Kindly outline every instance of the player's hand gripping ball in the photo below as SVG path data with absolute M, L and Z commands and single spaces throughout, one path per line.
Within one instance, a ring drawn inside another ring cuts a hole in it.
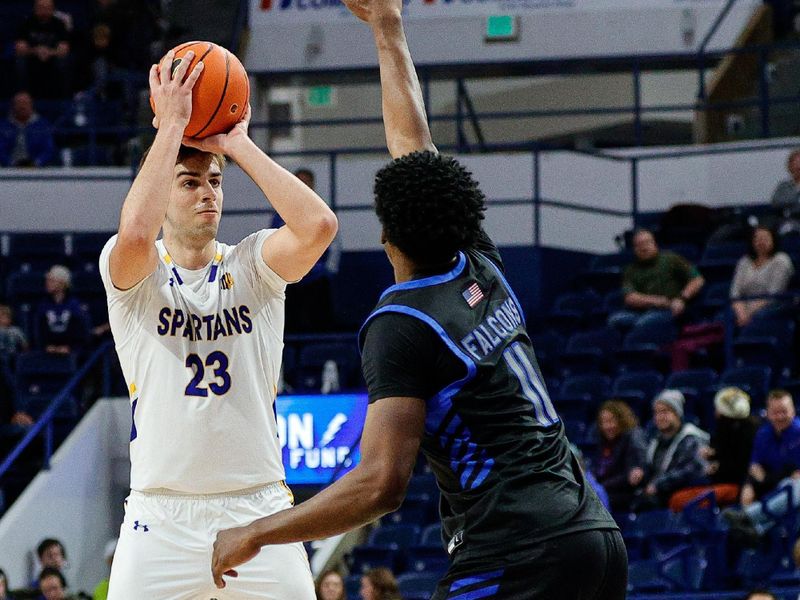
M 198 62 L 204 62 L 204 68 L 192 90 L 192 109 L 191 118 L 184 131 L 185 136 L 198 139 L 227 132 L 242 119 L 248 106 L 250 91 L 248 76 L 239 59 L 225 48 L 211 42 L 195 41 L 182 44 L 172 49 L 175 53 L 172 68 L 172 74 L 190 50 L 194 52 L 194 57 L 185 72 L 189 74 Z M 152 95 L 150 99 L 151 108 L 156 112 Z M 159 73 L 164 61 L 163 57 L 159 63 Z

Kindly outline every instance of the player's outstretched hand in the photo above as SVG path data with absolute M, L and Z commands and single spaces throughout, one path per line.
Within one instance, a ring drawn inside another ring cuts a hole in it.
M 222 576 L 238 577 L 238 573 L 234 568 L 253 559 L 260 552 L 260 547 L 252 542 L 246 526 L 220 531 L 213 546 L 212 569 L 212 575 L 217 588 L 224 588 L 226 584 Z
M 194 52 L 190 51 L 178 62 L 174 61 L 174 51 L 170 50 L 165 57 L 162 69 L 157 65 L 152 66 L 149 73 L 149 86 L 154 105 L 155 116 L 152 123 L 155 128 L 159 128 L 161 122 L 173 121 L 179 124 L 187 125 L 190 119 L 192 107 L 192 90 L 204 67 L 203 63 L 199 62 L 187 76 L 187 69 L 194 56 Z
M 382 17 L 389 16 L 399 16 L 402 11 L 402 0 L 342 0 L 348 9 L 357 17 L 365 22 L 375 25 Z
M 249 123 L 251 118 L 251 107 L 249 103 L 241 120 L 235 125 L 227 133 L 210 136 L 202 139 L 197 139 L 188 137 L 184 137 L 182 144 L 207 152 L 231 155 L 233 154 L 232 149 L 238 139 L 247 138 L 248 134 Z

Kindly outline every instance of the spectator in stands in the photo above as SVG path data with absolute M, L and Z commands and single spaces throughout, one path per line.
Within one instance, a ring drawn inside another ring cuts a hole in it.
M 638 229 L 632 238 L 636 261 L 627 266 L 624 272 L 622 289 L 624 294 L 625 309 L 614 313 L 609 318 L 609 325 L 622 330 L 655 322 L 669 323 L 685 314 L 688 304 L 700 291 L 704 284 L 704 279 L 696 268 L 683 258 L 671 252 L 660 252 L 653 233 L 645 229 Z
M 31 94 L 26 91 L 19 91 L 13 97 L 9 114 L 0 124 L 0 166 L 7 167 L 40 167 L 52 164 L 56 154 L 56 148 L 50 123 L 36 112 Z
M 732 527 L 742 532 L 755 541 L 775 524 L 773 518 L 779 518 L 787 514 L 789 510 L 798 510 L 796 505 L 800 497 L 800 420 L 797 416 L 791 395 L 786 390 L 773 390 L 767 398 L 767 421 L 756 434 L 747 480 L 743 487 L 740 500 L 743 510 L 727 509 L 723 514 Z M 791 496 L 785 493 L 769 494 L 786 487 L 791 490 Z
M 65 578 L 59 569 L 52 567 L 44 567 L 41 572 L 38 579 L 38 587 L 41 593 L 42 600 L 67 600 L 66 589 L 67 586 Z
M 398 584 L 396 579 L 392 572 L 387 568 L 383 567 L 379 567 L 369 570 L 362 578 L 361 583 L 360 594 L 361 600 L 401 600 Z
M 55 538 L 44 538 L 37 547 L 37 555 L 42 572 L 47 568 L 58 571 L 59 573 L 63 572 L 66 565 L 66 551 L 64 546 L 61 541 Z M 41 572 L 36 581 L 41 580 Z
M 790 393 L 784 390 L 773 390 L 768 394 L 766 414 L 767 421 L 756 434 L 747 481 L 742 489 L 741 504 L 746 507 L 765 494 L 773 490 L 788 477 L 800 477 L 800 419 L 797 418 L 793 399 Z
M 786 216 L 794 210 L 800 208 L 800 149 L 795 149 L 789 155 L 787 161 L 787 170 L 790 177 L 778 184 L 773 193 L 771 200 L 772 206 L 779 210 L 783 211 Z
M 597 425 L 600 441 L 596 457 L 592 463 L 594 475 L 607 492 L 611 509 L 616 512 L 629 510 L 636 489 L 642 481 L 644 475 L 645 455 L 645 439 L 634 413 L 626 403 L 618 400 L 609 400 L 602 404 L 597 415 Z
M 307 275 L 299 282 L 287 286 L 285 308 L 285 330 L 289 333 L 312 333 L 329 331 L 333 328 L 334 322 L 331 283 L 331 278 L 338 270 L 340 251 L 338 240 L 334 240 Z M 315 190 L 315 176 L 309 169 L 301 168 L 293 173 L 310 188 Z M 276 211 L 273 217 L 271 228 L 279 228 L 285 224 Z
M 775 295 L 785 292 L 794 273 L 794 268 L 790 257 L 785 253 L 778 250 L 777 238 L 769 228 L 761 226 L 754 229 L 751 237 L 750 251 L 738 261 L 730 290 L 730 296 L 733 301 L 732 307 L 737 325 L 742 327 L 750 323 L 754 315 L 759 312 L 765 312 L 779 305 L 771 299 L 739 300 L 735 299 L 750 296 Z
M 13 311 L 8 305 L 0 304 L 0 361 L 13 359 L 18 353 L 27 351 L 28 347 L 28 342 L 26 337 L 22 330 L 13 323 Z
M 679 390 L 665 389 L 655 398 L 653 404 L 653 420 L 657 433 L 647 447 L 645 472 L 643 480 L 644 486 L 639 492 L 634 502 L 634 510 L 646 510 L 655 508 L 666 507 L 673 493 L 683 488 L 706 483 L 706 464 L 700 455 L 699 449 L 708 443 L 711 436 L 692 424 L 683 422 L 685 397 Z
M 709 446 L 701 448 L 701 454 L 708 462 L 708 473 L 713 484 L 734 486 L 735 490 L 732 501 L 738 498 L 741 484 L 746 478 L 756 432 L 758 428 L 757 419 L 750 415 L 750 398 L 747 393 L 737 387 L 726 387 L 716 393 L 714 400 L 716 422 Z
M 0 568 L 0 600 L 14 600 L 12 596 L 9 591 L 10 586 L 6 575 L 4 571 Z
M 328 569 L 321 574 L 316 583 L 316 600 L 347 600 L 344 583 L 342 576 L 336 569 Z
M 45 274 L 45 288 L 50 298 L 40 303 L 37 309 L 35 320 L 37 342 L 39 347 L 50 353 L 66 354 L 72 352 L 80 351 L 87 342 L 90 331 L 88 316 L 79 302 L 68 294 L 71 281 L 71 274 L 68 268 L 61 265 L 55 265 Z
M 15 47 L 17 84 L 19 88 L 31 90 L 37 97 L 56 98 L 65 98 L 69 96 L 70 48 L 68 24 L 62 16 L 56 14 L 55 4 L 53 0 L 34 0 L 32 15 L 24 21 L 16 36 Z

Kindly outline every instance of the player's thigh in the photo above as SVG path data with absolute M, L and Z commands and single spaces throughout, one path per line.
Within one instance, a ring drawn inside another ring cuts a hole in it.
M 108 600 L 129 600 L 133 598 L 146 598 L 150 600 L 195 600 L 200 592 L 211 584 L 209 543 L 199 531 L 192 531 L 175 522 L 166 514 L 134 499 L 129 498 L 112 567 Z
M 244 600 L 249 599 L 274 600 L 315 600 L 315 590 L 306 552 L 301 543 L 283 545 L 265 546 L 255 558 L 237 568 L 239 576 L 235 578 L 225 577 L 227 584 L 223 594 L 219 596 L 220 600 Z

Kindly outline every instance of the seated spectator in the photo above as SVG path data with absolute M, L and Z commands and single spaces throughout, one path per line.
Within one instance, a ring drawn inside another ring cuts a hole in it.
M 19 353 L 27 351 L 28 347 L 28 342 L 26 336 L 19 327 L 13 324 L 13 312 L 8 305 L 0 304 L 0 360 L 6 359 L 10 360 Z
M 66 267 L 59 265 L 55 265 L 45 274 L 45 289 L 51 299 L 40 302 L 37 309 L 35 319 L 37 345 L 47 352 L 63 354 L 80 351 L 85 345 L 88 339 L 90 331 L 88 316 L 78 300 L 68 295 L 71 279 L 70 271 Z
M 800 477 L 800 421 L 797 417 L 792 395 L 784 390 L 773 390 L 768 395 L 766 413 L 767 423 L 761 426 L 756 434 L 747 481 L 742 489 L 741 502 L 745 507 L 776 488 L 780 482 L 793 475 Z
M 735 503 L 739 497 L 740 487 L 746 476 L 752 450 L 754 437 L 758 426 L 755 418 L 750 416 L 750 397 L 742 390 L 735 387 L 726 387 L 717 392 L 714 399 L 716 424 L 709 444 L 700 448 L 700 455 L 707 463 L 706 473 L 710 480 L 710 485 L 686 488 L 674 494 L 670 500 L 670 509 L 676 512 L 682 511 L 687 503 L 708 492 L 713 492 L 717 503 L 721 505 L 729 505 Z
M 4 571 L 0 568 L 0 600 L 14 600 L 13 596 L 9 593 L 10 586 L 6 575 Z
M 328 569 L 321 574 L 317 581 L 315 588 L 317 600 L 347 600 L 344 582 L 341 574 L 336 569 Z M 94 600 L 98 600 L 96 597 Z
M 750 323 L 754 315 L 776 305 L 775 301 L 768 299 L 740 300 L 735 299 L 750 296 L 773 295 L 785 292 L 794 273 L 792 261 L 786 253 L 778 251 L 776 235 L 767 227 L 756 227 L 753 232 L 748 253 L 738 261 L 730 290 L 730 296 L 733 301 L 732 307 L 737 325 L 742 327 Z
M 635 262 L 627 266 L 623 275 L 623 289 L 625 309 L 614 313 L 609 318 L 609 325 L 622 330 L 652 322 L 671 322 L 685 314 L 688 303 L 697 296 L 704 284 L 704 279 L 696 268 L 683 258 L 672 252 L 660 252 L 653 233 L 645 229 L 640 229 L 634 234 L 633 242 Z
M 708 470 L 712 483 L 736 485 L 737 490 L 746 477 L 755 436 L 758 426 L 757 420 L 750 415 L 750 398 L 747 393 L 737 387 L 726 387 L 717 392 L 714 399 L 716 423 L 709 445 L 702 449 L 702 455 L 709 461 Z
M 339 240 L 334 240 L 308 273 L 298 282 L 287 286 L 285 308 L 285 329 L 287 333 L 315 333 L 329 331 L 333 328 L 334 320 L 331 280 L 338 270 L 340 251 Z M 315 186 L 315 176 L 309 169 L 301 168 L 294 172 L 297 177 L 313 190 Z M 271 228 L 279 228 L 284 225 L 284 221 L 276 212 L 272 218 Z
M 706 464 L 699 452 L 701 447 L 708 444 L 710 436 L 692 424 L 683 422 L 685 398 L 679 390 L 665 389 L 653 401 L 653 421 L 657 432 L 647 448 L 645 470 L 643 481 L 644 488 L 640 490 L 634 502 L 634 510 L 640 511 L 666 507 L 672 495 L 680 489 L 706 483 Z
M 798 510 L 790 501 L 797 503 L 800 498 L 800 420 L 796 416 L 793 400 L 790 394 L 783 390 L 773 390 L 767 398 L 767 422 L 757 431 L 747 479 L 742 489 L 740 500 L 742 507 L 741 511 L 730 509 L 722 512 L 731 526 L 753 537 L 761 536 L 775 524 L 772 518 L 785 516 L 789 510 Z M 792 490 L 791 499 L 784 493 L 773 495 L 769 493 L 787 486 Z
M 0 124 L 0 166 L 7 167 L 40 167 L 52 164 L 56 154 L 56 148 L 50 123 L 34 111 L 33 99 L 27 91 L 20 91 L 15 94 L 12 101 L 10 113 Z
M 41 572 L 38 579 L 38 587 L 41 593 L 41 600 L 67 600 L 66 587 L 66 581 L 60 570 L 52 567 L 45 567 Z
M 40 573 L 36 578 L 33 585 L 37 587 L 46 568 L 52 571 L 56 571 L 61 575 L 66 565 L 66 551 L 63 545 L 58 539 L 52 538 L 46 538 L 39 543 L 36 550 L 39 563 L 42 569 Z
M 362 578 L 361 583 L 360 594 L 361 600 L 401 600 L 397 581 L 392 572 L 388 568 L 382 567 L 369 570 Z
M 771 203 L 774 208 L 784 212 L 787 216 L 794 210 L 800 207 L 800 149 L 795 149 L 789 155 L 787 161 L 787 170 L 789 174 L 789 178 L 780 182 L 775 189 L 771 198 Z
M 33 14 L 24 21 L 17 34 L 15 43 L 16 71 L 18 89 L 30 89 L 37 97 L 50 98 L 67 98 L 69 94 L 70 47 L 68 25 L 62 16 L 56 14 L 55 4 L 53 0 L 34 0 Z
M 592 462 L 592 470 L 597 480 L 608 494 L 611 510 L 616 512 L 629 510 L 636 489 L 641 482 L 644 474 L 643 468 L 645 463 L 645 439 L 634 413 L 626 403 L 616 400 L 609 400 L 602 404 L 597 414 L 597 425 L 600 441 L 595 459 Z

